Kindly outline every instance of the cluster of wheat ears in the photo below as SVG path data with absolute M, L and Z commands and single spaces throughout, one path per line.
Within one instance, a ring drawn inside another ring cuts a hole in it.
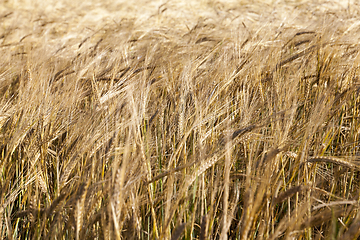
M 171 1 L 99 1 L 41 1 L 9 0 L 0 2 L 0 239 L 356 239 L 360 234 L 359 142 L 360 126 L 360 44 L 360 6 L 353 2 L 301 1 Z

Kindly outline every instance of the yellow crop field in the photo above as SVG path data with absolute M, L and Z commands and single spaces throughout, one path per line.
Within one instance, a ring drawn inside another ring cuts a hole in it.
M 2 0 L 0 7 L 0 239 L 293 239 L 357 239 L 360 235 L 360 147 L 359 143 L 360 129 L 360 5 L 357 1 L 293 0 L 181 1 L 177 0 L 137 1 L 102 0 L 79 1 Z

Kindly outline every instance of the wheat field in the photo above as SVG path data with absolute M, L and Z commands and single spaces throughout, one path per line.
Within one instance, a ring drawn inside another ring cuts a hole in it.
M 176 1 L 78 1 L 2 0 L 0 4 L 0 193 L 1 239 L 271 239 L 357 239 L 360 234 L 360 146 L 360 77 L 360 5 L 353 1 L 296 0 Z

